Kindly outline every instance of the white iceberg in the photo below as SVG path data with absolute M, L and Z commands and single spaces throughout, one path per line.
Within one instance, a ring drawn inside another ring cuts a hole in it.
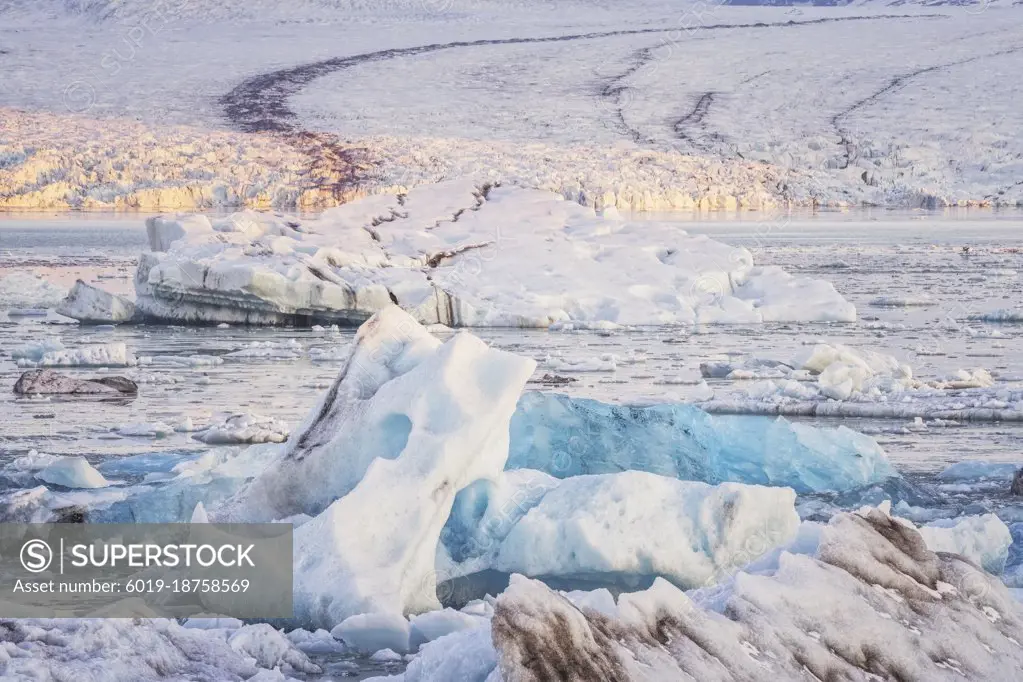
M 1009 548 L 1013 543 L 1012 535 L 1008 527 L 994 513 L 978 516 L 969 516 L 934 521 L 918 529 L 931 551 L 955 553 L 971 559 L 991 574 L 1001 574 L 1008 558 Z
M 795 493 L 789 488 L 773 488 L 729 483 L 713 486 L 636 471 L 566 478 L 518 521 L 499 545 L 492 567 L 503 572 L 548 577 L 604 578 L 609 583 L 622 576 L 662 576 L 685 588 L 717 582 L 721 577 L 753 561 L 765 552 L 794 538 L 800 520 L 794 509 Z
M 774 267 L 755 267 L 750 251 L 684 232 L 675 223 L 625 222 L 544 191 L 485 185 L 463 178 L 415 188 L 402 197 L 372 196 L 326 211 L 318 219 L 289 219 L 247 212 L 220 218 L 188 216 L 152 218 L 146 223 L 154 253 L 142 254 L 136 276 L 137 307 L 145 317 L 162 321 L 267 324 L 354 324 L 395 302 L 422 323 L 452 326 L 507 326 L 685 324 L 699 322 L 800 322 L 856 320 L 855 308 L 827 282 L 792 275 Z
M 331 630 L 331 636 L 342 641 L 351 648 L 364 653 L 371 653 L 385 648 L 400 652 L 410 651 L 410 622 L 400 615 L 389 613 L 368 613 L 351 616 L 345 619 Z
M 78 279 L 68 295 L 55 310 L 60 314 L 89 324 L 115 324 L 132 321 L 135 315 L 135 308 L 134 303 L 122 297 L 108 293 Z
M 35 473 L 35 477 L 44 482 L 69 488 L 100 488 L 109 486 L 110 482 L 83 457 L 62 457 L 47 465 Z
M 138 360 L 128 349 L 125 343 L 111 343 L 107 344 L 88 345 L 73 349 L 58 349 L 45 351 L 36 359 L 24 358 L 17 361 L 18 367 L 63 367 L 80 366 L 93 367 L 97 366 L 114 367 L 129 367 L 138 365 Z
M 67 290 L 53 284 L 33 273 L 16 270 L 0 277 L 0 308 L 51 308 L 59 304 L 67 294 Z
M 247 412 L 228 416 L 222 421 L 214 424 L 192 436 L 195 439 L 211 445 L 218 445 L 272 443 L 282 443 L 286 441 L 290 432 L 288 425 L 284 421 L 271 417 Z
M 295 614 L 298 621 L 328 628 L 353 615 L 365 613 L 413 613 L 438 607 L 434 563 L 437 544 L 457 493 L 475 480 L 500 476 L 508 454 L 508 424 L 519 394 L 535 367 L 534 361 L 490 348 L 478 338 L 462 333 L 442 344 L 405 313 L 391 305 L 360 328 L 345 367 L 305 424 L 293 434 L 279 459 L 214 515 L 219 519 L 268 520 L 302 513 L 317 515 L 295 531 Z

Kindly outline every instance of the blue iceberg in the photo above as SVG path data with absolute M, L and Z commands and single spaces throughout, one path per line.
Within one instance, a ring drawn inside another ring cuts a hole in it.
M 662 404 L 647 406 L 613 405 L 594 400 L 529 391 L 522 396 L 510 426 L 511 444 L 507 469 L 535 469 L 559 478 L 637 470 L 683 479 L 712 483 L 733 482 L 790 487 L 801 493 L 850 490 L 898 476 L 881 447 L 871 438 L 843 426 L 836 428 L 818 428 L 780 418 L 734 415 L 711 415 L 694 406 L 683 404 Z

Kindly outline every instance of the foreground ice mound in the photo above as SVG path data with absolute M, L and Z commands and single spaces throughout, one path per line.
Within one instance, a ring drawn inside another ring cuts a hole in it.
M 137 307 L 146 318 L 168 321 L 268 324 L 358 323 L 394 301 L 425 325 L 542 327 L 569 322 L 635 325 L 706 322 L 755 323 L 765 321 L 854 321 L 855 309 L 827 282 L 789 275 L 775 267 L 755 267 L 750 251 L 681 231 L 676 224 L 632 223 L 596 215 L 593 210 L 546 192 L 511 187 L 495 188 L 460 179 L 419 187 L 400 197 L 376 195 L 329 210 L 314 220 L 285 219 L 249 211 L 218 219 L 198 215 L 153 218 L 146 222 L 153 253 L 143 254 L 136 275 Z
M 800 521 L 794 509 L 795 495 L 791 489 L 729 484 L 716 486 L 677 480 L 643 472 L 623 473 L 573 477 L 563 481 L 515 524 L 500 545 L 492 567 L 500 571 L 534 576 L 589 578 L 600 576 L 662 576 L 683 587 L 693 587 L 716 582 L 721 576 L 751 562 L 767 550 L 792 540 Z
M 320 669 L 282 635 L 268 625 L 251 625 L 233 629 L 203 629 L 187 628 L 170 619 L 5 619 L 3 640 L 4 654 L 0 654 L 0 678 L 11 680 L 35 680 L 49 682 L 68 679 L 154 682 L 158 680 L 205 680 L 223 682 L 240 682 L 244 680 L 285 680 L 283 673 L 319 673 Z
M 135 308 L 134 303 L 122 297 L 108 293 L 81 280 L 77 280 L 75 285 L 67 296 L 56 309 L 58 313 L 84 323 L 97 324 L 114 324 L 131 321 L 135 315 Z
M 532 391 L 523 395 L 511 424 L 511 450 L 507 467 L 540 470 L 561 478 L 586 474 L 614 473 L 625 470 L 641 470 L 681 479 L 717 483 L 729 481 L 791 487 L 798 492 L 844 491 L 898 476 L 879 445 L 871 438 L 842 426 L 835 429 L 817 428 L 779 418 L 774 420 L 743 416 L 713 416 L 692 405 L 625 406 Z
M 1023 651 L 1018 638 L 1023 622 L 1023 609 L 998 580 L 956 555 L 931 553 L 916 529 L 873 508 L 859 513 L 838 515 L 820 530 L 819 544 L 813 557 L 782 552 L 774 569 L 756 573 L 740 572 L 733 577 L 721 611 L 707 610 L 667 581 L 659 580 L 647 591 L 621 595 L 611 614 L 576 605 L 538 581 L 514 575 L 510 587 L 497 598 L 491 623 L 427 644 L 405 674 L 389 680 L 406 682 L 491 681 L 540 682 L 551 679 L 722 682 L 754 680 L 994 680 L 1006 682 L 1023 677 Z
M 437 543 L 457 493 L 475 480 L 500 476 L 508 454 L 508 424 L 523 386 L 536 366 L 533 360 L 492 349 L 471 334 L 459 334 L 442 344 L 396 306 L 387 307 L 360 328 L 345 366 L 307 422 L 293 434 L 277 461 L 215 514 L 218 519 L 269 520 L 301 514 L 318 515 L 298 528 L 295 535 L 295 613 L 300 622 L 330 628 L 352 615 L 375 612 L 401 614 L 438 607 L 434 566 Z

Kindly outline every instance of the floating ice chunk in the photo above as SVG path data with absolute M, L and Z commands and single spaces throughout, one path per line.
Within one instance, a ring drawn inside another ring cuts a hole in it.
M 197 523 L 208 523 L 210 522 L 204 506 L 202 502 L 198 502 L 195 507 L 191 516 L 190 523 L 196 524 Z
M 879 296 L 870 301 L 870 306 L 881 307 L 920 307 L 937 305 L 932 299 L 926 296 L 915 297 L 911 296 Z
M 127 367 L 138 365 L 138 360 L 128 350 L 124 343 L 113 343 L 109 344 L 84 346 L 74 349 L 53 350 L 45 352 L 36 360 L 25 358 L 18 360 L 18 367 L 52 367 L 85 366 Z
M 294 360 L 300 358 L 304 349 L 301 343 L 293 338 L 283 342 L 276 342 L 270 341 L 260 342 L 256 341 L 241 349 L 225 354 L 223 359 L 230 361 L 263 360 Z
M 938 474 L 938 479 L 946 481 L 979 480 L 984 479 L 998 479 L 1005 480 L 1007 486 L 1018 469 L 1022 468 L 1023 464 L 980 461 L 965 461 L 950 465 Z
M 592 400 L 534 392 L 523 394 L 511 424 L 511 446 L 508 469 L 540 469 L 560 478 L 585 474 L 613 473 L 625 470 L 640 470 L 681 479 L 717 483 L 725 481 L 792 487 L 798 492 L 847 490 L 882 481 L 898 475 L 874 439 L 844 427 L 828 429 L 777 419 L 744 416 L 710 415 L 695 406 L 680 404 L 641 406 L 612 405 Z
M 222 357 L 210 355 L 198 354 L 194 354 L 189 356 L 165 355 L 159 356 L 143 356 L 139 358 L 138 364 L 142 366 L 171 367 L 193 368 L 198 367 L 209 367 L 221 365 L 224 361 Z
M 837 292 L 832 284 L 826 281 L 794 276 L 775 266 L 753 267 L 745 277 L 745 281 L 734 290 L 734 296 L 746 302 L 751 303 L 760 319 L 765 322 L 855 322 L 857 314 L 855 306 L 847 301 Z
M 90 489 L 107 487 L 111 483 L 83 457 L 62 457 L 42 468 L 34 476 L 44 482 L 69 488 L 85 488 Z
M 410 650 L 411 625 L 402 615 L 379 613 L 367 613 L 348 617 L 330 631 L 332 636 L 343 641 L 352 648 L 365 653 L 388 649 L 404 653 Z
M 351 354 L 351 347 L 347 344 L 339 344 L 324 348 L 310 348 L 309 353 L 309 359 L 313 362 L 340 362 L 346 359 Z
M 607 353 L 595 358 L 566 358 L 548 355 L 544 362 L 545 366 L 552 371 L 573 372 L 616 372 L 616 358 L 613 354 Z
M 255 659 L 256 664 L 262 668 L 271 669 L 283 668 L 304 673 L 319 674 L 321 669 L 310 661 L 307 656 L 296 648 L 282 633 L 266 623 L 242 626 L 233 632 L 228 640 L 230 647 L 237 652 Z
M 410 639 L 410 650 L 416 650 L 423 644 L 462 630 L 477 628 L 481 625 L 483 619 L 449 608 L 438 611 L 432 611 L 410 617 L 411 626 Z
M 28 272 L 16 270 L 0 277 L 0 307 L 7 308 L 33 307 L 44 308 L 50 308 L 59 304 L 67 294 L 67 290 L 52 284 L 41 277 Z
M 402 661 L 402 655 L 390 649 L 382 649 L 373 653 L 369 658 L 369 660 L 379 663 L 394 663 Z
M 197 615 L 189 618 L 181 625 L 186 628 L 205 630 L 237 630 L 243 627 L 243 622 L 235 618 L 219 616 L 209 616 Z
M 301 629 L 296 629 L 287 633 L 287 637 L 299 650 L 308 655 L 339 654 L 344 653 L 348 650 L 344 643 L 336 639 L 327 631 L 323 629 L 319 629 L 313 632 Z
M 497 670 L 497 656 L 493 646 L 489 619 L 480 618 L 478 627 L 455 632 L 423 645 L 418 654 L 409 664 L 405 673 L 389 678 L 372 678 L 378 682 L 431 682 L 502 682 Z
M 135 316 L 135 304 L 124 298 L 108 293 L 81 280 L 77 280 L 71 291 L 57 308 L 56 313 L 90 324 L 115 324 L 132 321 Z
M 66 348 L 59 337 L 49 337 L 40 341 L 27 344 L 11 351 L 11 358 L 14 360 L 27 360 L 34 363 L 41 361 L 44 355 L 51 352 L 61 351 Z
M 214 516 L 249 520 L 281 518 L 300 512 L 316 516 L 295 531 L 295 613 L 300 622 L 327 627 L 357 613 L 381 612 L 402 614 L 437 607 L 434 564 L 438 540 L 457 493 L 475 480 L 500 476 L 508 454 L 508 423 L 521 390 L 535 368 L 534 361 L 491 348 L 478 338 L 462 332 L 441 344 L 398 307 L 384 309 L 358 330 L 350 358 L 323 400 L 289 442 L 279 460 Z
M 1023 310 L 1013 309 L 997 309 L 984 313 L 971 315 L 970 319 L 982 321 L 993 322 L 1016 323 L 1023 322 Z
M 1008 527 L 994 514 L 937 520 L 918 529 L 931 551 L 951 552 L 965 556 L 975 562 L 989 572 L 995 574 L 1001 573 L 1005 566 L 1009 548 L 1014 541 Z
M 723 575 L 747 564 L 774 547 L 791 541 L 800 522 L 794 508 L 795 496 L 793 490 L 727 483 L 715 486 L 634 471 L 615 474 L 572 477 L 564 480 L 513 526 L 501 544 L 492 568 L 502 571 L 537 576 L 663 576 L 684 587 L 694 587 L 716 581 Z
M 192 432 L 196 430 L 193 421 L 191 417 L 185 417 L 180 423 L 175 424 L 173 428 L 175 432 L 183 433 L 187 433 Z
M 214 424 L 202 431 L 195 434 L 193 438 L 212 445 L 222 445 L 256 443 L 282 443 L 287 440 L 289 433 L 289 428 L 286 423 L 275 418 L 247 412 L 228 416 L 222 422 Z
M 175 432 L 174 428 L 162 422 L 137 422 L 118 426 L 116 430 L 119 435 L 130 437 L 157 438 L 162 438 L 171 435 Z

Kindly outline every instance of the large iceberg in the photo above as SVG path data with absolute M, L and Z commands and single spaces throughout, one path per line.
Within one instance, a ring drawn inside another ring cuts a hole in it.
M 396 306 L 389 306 L 360 328 L 344 368 L 305 424 L 292 436 L 278 460 L 214 514 L 218 517 L 251 521 L 277 519 L 302 513 L 316 516 L 295 531 L 295 614 L 301 622 L 330 627 L 360 612 L 409 613 L 439 607 L 436 595 L 435 553 L 441 532 L 458 492 L 475 480 L 500 476 L 508 453 L 508 424 L 523 386 L 535 367 L 534 361 L 490 348 L 476 337 L 461 333 L 442 344 Z
M 612 473 L 627 470 L 641 470 L 682 479 L 718 483 L 727 481 L 792 487 L 798 492 L 844 491 L 898 476 L 881 447 L 871 438 L 843 426 L 835 429 L 819 428 L 779 418 L 773 420 L 754 416 L 711 415 L 692 405 L 666 404 L 646 406 L 614 405 L 593 400 L 530 391 L 522 396 L 511 424 L 511 450 L 507 467 L 540 470 L 561 478 L 586 474 Z
M 122 297 L 111 294 L 78 279 L 68 295 L 57 308 L 56 312 L 84 323 L 101 324 L 114 324 L 132 321 L 135 316 L 135 308 L 134 303 Z
M 399 196 L 373 196 L 326 211 L 316 219 L 283 218 L 249 211 L 215 219 L 200 215 L 152 218 L 146 223 L 153 252 L 142 255 L 136 275 L 137 308 L 145 318 L 166 321 L 268 324 L 358 323 L 394 301 L 421 323 L 455 326 L 546 326 L 569 321 L 634 325 L 709 322 L 749 323 L 856 320 L 855 308 L 827 282 L 789 274 L 775 267 L 756 267 L 749 251 L 679 230 L 677 224 L 622 221 L 547 192 L 511 187 L 492 187 L 464 178 L 419 187 Z

